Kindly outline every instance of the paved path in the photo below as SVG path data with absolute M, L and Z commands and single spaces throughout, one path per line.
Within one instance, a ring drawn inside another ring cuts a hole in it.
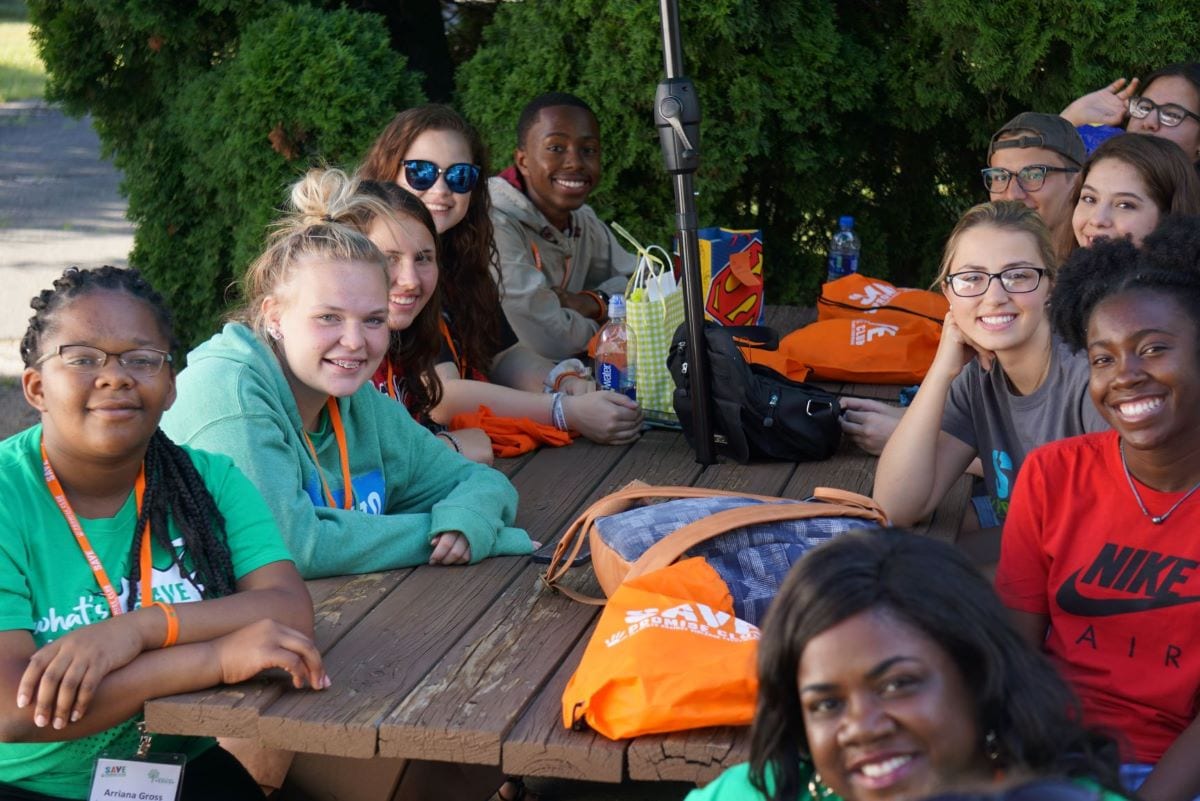
M 30 314 L 29 299 L 52 282 L 66 266 L 125 265 L 133 242 L 133 228 L 125 219 L 126 201 L 118 194 L 119 173 L 99 156 L 99 141 L 87 118 L 73 119 L 37 100 L 0 104 L 0 376 L 20 374 L 21 365 L 16 348 Z

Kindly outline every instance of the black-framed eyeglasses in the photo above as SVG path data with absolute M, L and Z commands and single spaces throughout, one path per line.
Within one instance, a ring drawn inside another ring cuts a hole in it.
M 172 362 L 172 357 L 168 352 L 152 348 L 138 348 L 119 353 L 111 353 L 88 345 L 60 345 L 55 351 L 45 354 L 35 362 L 35 367 L 56 356 L 61 358 L 65 367 L 74 372 L 89 375 L 96 374 L 102 370 L 110 356 L 115 357 L 120 365 L 133 376 L 140 378 L 150 378 L 160 373 L 164 365 Z
M 994 279 L 999 279 L 1005 292 L 1012 294 L 1019 294 L 1033 292 L 1039 287 L 1042 277 L 1046 272 L 1045 268 L 1029 267 L 1009 267 L 997 273 L 990 273 L 982 271 L 963 271 L 946 276 L 944 280 L 954 294 L 960 297 L 975 297 L 985 295 Z
M 1159 122 L 1165 127 L 1175 127 L 1180 125 L 1188 116 L 1200 122 L 1200 116 L 1177 104 L 1171 103 L 1158 104 L 1148 98 L 1140 96 L 1134 96 L 1128 100 L 1128 109 L 1130 116 L 1139 119 L 1144 119 L 1153 111 L 1157 111 Z
M 424 191 L 430 188 L 436 183 L 439 176 L 444 175 L 447 187 L 456 194 L 467 194 L 475 187 L 480 174 L 480 166 L 467 163 L 455 163 L 443 169 L 433 162 L 426 160 L 405 160 L 403 164 L 406 182 L 414 191 Z
M 1021 189 L 1026 192 L 1036 192 L 1042 188 L 1048 174 L 1053 172 L 1070 173 L 1076 173 L 1080 171 L 1080 167 L 1059 167 L 1041 164 L 1035 164 L 1023 167 L 1015 173 L 1004 168 L 994 167 L 982 168 L 981 173 L 986 190 L 990 193 L 997 194 L 1005 191 L 1008 187 L 1011 179 L 1015 177 Z

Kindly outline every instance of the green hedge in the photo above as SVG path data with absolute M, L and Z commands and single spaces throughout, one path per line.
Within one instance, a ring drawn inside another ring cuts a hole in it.
M 696 181 L 701 224 L 761 228 L 765 232 L 768 296 L 773 302 L 811 302 L 824 272 L 824 251 L 838 215 L 855 214 L 864 243 L 863 270 L 918 286 L 930 280 L 945 236 L 962 209 L 986 198 L 978 176 L 991 131 L 1021 110 L 1057 111 L 1078 93 L 1200 52 L 1200 27 L 1191 3 L 1173 0 L 1150 4 L 1133 0 L 1118 7 L 1101 0 L 923 0 L 851 3 L 822 0 L 710 0 L 680 3 L 685 69 L 696 81 L 702 106 L 702 165 Z M 462 107 L 487 133 L 496 161 L 502 166 L 515 145 L 513 127 L 522 104 L 548 89 L 573 91 L 592 103 L 602 124 L 605 173 L 593 202 L 604 219 L 617 219 L 639 234 L 665 241 L 671 234 L 673 203 L 652 126 L 652 99 L 663 69 L 658 3 L 611 0 L 528 0 L 501 5 L 480 49 L 456 75 Z
M 75 113 L 91 113 L 105 150 L 124 173 L 122 188 L 129 200 L 129 217 L 138 227 L 131 259 L 172 302 L 182 342 L 190 346 L 210 336 L 234 296 L 228 289 L 261 248 L 267 224 L 283 201 L 287 186 L 312 164 L 353 164 L 395 110 L 424 100 L 416 76 L 405 71 L 403 58 L 389 48 L 387 32 L 375 15 L 282 2 L 157 2 L 153 0 L 32 0 L 30 11 L 50 74 L 48 95 Z

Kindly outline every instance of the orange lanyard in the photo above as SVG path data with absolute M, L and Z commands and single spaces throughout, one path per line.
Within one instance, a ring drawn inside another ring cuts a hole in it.
M 386 391 L 389 397 L 393 400 L 399 401 L 396 388 L 396 380 L 390 355 L 385 357 L 386 371 Z
M 347 446 L 344 428 L 336 400 L 332 397 L 327 399 L 326 406 L 334 433 L 338 449 L 344 489 L 343 509 L 350 510 L 354 508 L 353 491 L 351 480 Z M 323 474 L 315 448 L 307 432 L 302 429 L 302 435 L 313 458 L 326 500 L 328 506 L 332 508 L 336 506 L 334 499 Z M 391 369 L 389 364 L 389 380 Z
M 446 322 L 445 318 L 439 318 L 439 327 L 445 341 L 452 356 L 453 361 L 461 378 L 466 378 L 468 373 L 467 366 L 461 359 L 456 348 L 450 331 Z
M 41 448 L 45 481 L 50 492 L 64 517 L 93 573 L 113 616 L 122 614 L 119 598 L 98 556 L 95 552 L 80 524 L 51 465 L 43 441 Z M 152 605 L 152 587 L 151 531 L 148 521 L 141 543 L 140 558 L 140 607 Z M 140 519 L 145 491 L 145 469 L 144 462 L 135 481 L 135 492 L 137 515 Z

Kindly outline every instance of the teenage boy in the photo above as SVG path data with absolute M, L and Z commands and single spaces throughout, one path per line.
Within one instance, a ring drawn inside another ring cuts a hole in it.
M 518 123 L 514 165 L 488 181 L 492 216 L 499 259 L 498 274 L 504 313 L 521 341 L 547 358 L 559 360 L 581 352 L 606 318 L 609 294 L 622 292 L 637 263 L 585 202 L 600 177 L 600 139 L 598 122 L 590 107 L 578 97 L 564 93 L 546 93 L 534 99 L 522 111 Z
M 1056 249 L 1066 247 L 1066 243 L 1074 241 L 1069 231 L 1073 210 L 1071 198 L 1075 181 L 1086 156 L 1085 144 L 1074 126 L 1060 116 L 1034 112 L 1025 112 L 1010 120 L 992 137 L 988 155 L 988 167 L 982 170 L 984 184 L 992 201 L 1018 200 L 1036 211 L 1050 230 Z

